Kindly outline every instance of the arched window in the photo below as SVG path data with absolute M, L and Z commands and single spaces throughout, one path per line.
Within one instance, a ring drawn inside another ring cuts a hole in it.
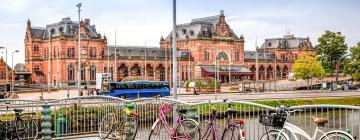
M 204 59 L 205 61 L 209 61 L 210 55 L 210 54 L 208 50 L 205 50 L 204 53 Z
M 218 59 L 216 60 L 224 61 L 229 60 L 229 58 L 226 52 L 222 51 L 218 53 L 216 58 Z
M 90 68 L 90 80 L 96 80 L 96 65 L 92 65 Z
M 85 71 L 86 73 L 85 69 L 86 71 L 84 64 L 81 64 L 81 71 L 80 69 L 81 75 L 81 80 L 85 80 L 85 76 L 86 75 Z
M 67 70 L 68 76 L 68 81 L 74 81 L 74 67 L 71 63 L 70 66 L 69 64 Z

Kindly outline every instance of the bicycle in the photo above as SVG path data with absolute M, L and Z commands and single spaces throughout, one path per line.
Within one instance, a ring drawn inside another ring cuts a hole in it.
M 35 113 L 21 113 L 24 111 L 21 109 L 13 109 L 13 110 L 15 113 L 15 119 L 14 123 L 11 123 L 0 120 L 0 136 L 1 140 L 3 138 L 11 140 L 15 139 L 22 140 L 32 139 L 36 139 L 38 134 L 38 128 L 37 124 L 34 119 L 30 116 L 28 115 L 35 115 Z
M 299 140 L 298 139 L 296 134 L 305 137 L 306 140 L 315 140 L 318 134 L 318 133 L 322 133 L 319 140 L 354 140 L 353 136 L 343 131 L 338 130 L 328 131 L 330 132 L 325 132 L 318 128 L 321 128 L 329 121 L 325 118 L 313 118 L 314 123 L 316 124 L 315 133 L 311 136 L 305 132 L 305 131 L 298 127 L 286 121 L 288 116 L 293 112 L 297 111 L 298 110 L 289 111 L 286 106 L 281 106 L 275 109 L 275 113 L 271 113 L 270 115 L 264 114 L 260 115 L 259 123 L 265 126 L 266 132 L 267 133 L 263 134 L 260 140 L 290 140 L 290 138 L 285 131 L 288 131 L 295 140 Z M 274 129 L 268 130 L 267 130 L 266 126 L 270 126 L 275 128 Z
M 162 103 L 159 108 L 159 114 L 158 118 L 154 123 L 151 128 L 150 134 L 148 140 L 156 140 L 160 139 L 161 127 L 165 127 L 166 133 L 169 137 L 169 139 L 174 140 L 174 139 L 185 140 L 200 140 L 200 131 L 198 128 L 198 123 L 194 120 L 186 117 L 187 110 L 185 109 L 181 109 L 177 110 L 178 114 L 179 114 L 177 118 L 176 119 L 174 127 L 171 127 L 168 123 L 166 119 L 166 115 L 164 114 L 170 113 L 172 109 L 172 105 L 170 104 Z
M 221 140 L 245 140 L 245 131 L 243 131 L 243 129 L 245 121 L 240 119 L 241 120 L 233 120 L 231 119 L 231 115 L 238 113 L 234 110 L 229 108 L 231 107 L 230 103 L 229 106 L 226 112 L 225 111 L 225 116 L 227 117 L 226 121 L 226 125 L 222 135 Z M 211 111 L 210 122 L 208 121 L 201 122 L 199 125 L 201 137 L 202 140 L 216 140 L 218 139 L 217 134 L 216 122 L 217 116 L 217 112 L 215 107 L 211 107 Z
M 140 115 L 135 112 L 134 113 L 135 105 L 136 104 L 130 103 L 132 104 L 127 104 L 125 107 L 125 115 L 121 117 L 117 114 L 121 114 L 121 112 L 117 112 L 115 111 L 106 115 L 102 120 L 99 127 L 99 136 L 101 139 L 112 138 L 124 140 L 134 140 L 136 136 L 138 128 L 138 124 L 139 116 Z

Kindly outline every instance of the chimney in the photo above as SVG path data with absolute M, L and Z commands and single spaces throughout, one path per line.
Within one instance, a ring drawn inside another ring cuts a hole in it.
M 90 25 L 90 19 L 84 19 L 85 25 Z

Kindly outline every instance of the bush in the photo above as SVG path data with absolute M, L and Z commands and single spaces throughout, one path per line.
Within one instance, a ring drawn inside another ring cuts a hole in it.
M 185 85 L 186 91 L 190 91 L 189 87 L 190 81 L 188 79 L 186 82 L 185 80 Z

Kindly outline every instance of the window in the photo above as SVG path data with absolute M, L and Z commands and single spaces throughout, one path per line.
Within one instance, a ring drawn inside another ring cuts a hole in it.
M 135 84 L 134 84 L 136 89 L 142 89 L 143 88 L 143 84 L 141 83 L 137 83 Z
M 204 59 L 205 61 L 209 61 L 209 56 L 210 58 L 209 54 L 210 55 L 208 50 L 205 50 L 204 53 Z
M 129 88 L 127 89 L 134 89 L 135 87 L 136 86 L 132 83 L 128 83 L 125 85 Z
M 182 29 L 182 34 L 186 34 L 186 29 Z
M 152 88 L 152 85 L 149 83 L 143 83 L 143 88 L 146 89 Z
M 235 52 L 235 61 L 240 61 L 240 52 Z
M 58 29 L 60 33 L 63 32 L 63 27 L 59 27 Z
M 44 56 L 43 54 L 44 58 L 47 58 L 48 54 L 47 55 L 47 51 L 48 50 L 44 49 Z
M 40 71 L 40 69 L 38 65 L 35 65 L 33 69 L 33 71 Z
M 80 69 L 81 75 L 81 80 L 85 80 L 85 74 L 86 76 L 85 70 L 86 70 L 83 64 L 81 66 L 81 71 Z
M 68 68 L 67 72 L 68 70 L 68 81 L 74 81 L 74 66 L 73 65 L 69 65 Z
M 96 66 L 94 65 L 92 65 L 90 69 L 90 80 L 96 80 Z
M 75 48 L 68 48 L 67 50 L 67 54 L 68 58 L 75 58 Z
M 90 58 L 96 58 L 96 48 L 90 48 Z
M 270 46 L 272 45 L 270 41 L 268 44 L 269 47 L 272 47 Z
M 36 43 L 33 47 L 33 51 L 34 53 L 38 53 L 39 51 L 39 47 Z
M 220 61 L 224 61 L 229 60 L 228 55 L 227 56 L 226 52 L 222 51 L 218 53 L 216 59 Z
M 181 80 L 185 80 L 185 73 L 184 68 L 186 67 L 182 66 L 181 68 L 182 74 Z
M 194 35 L 194 31 L 193 30 L 189 30 L 190 36 L 193 36 Z
M 163 70 L 160 70 L 160 81 L 165 81 L 165 69 L 161 69 Z

